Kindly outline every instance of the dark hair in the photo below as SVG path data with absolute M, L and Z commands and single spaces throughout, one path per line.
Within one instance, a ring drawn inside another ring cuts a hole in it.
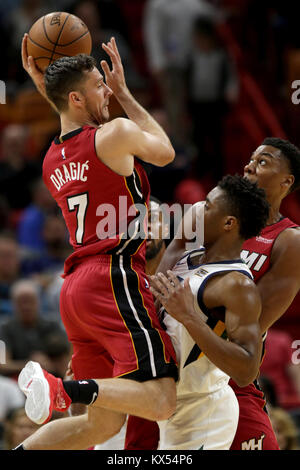
M 271 146 L 280 150 L 282 155 L 287 161 L 289 165 L 291 173 L 292 173 L 295 179 L 294 183 L 290 189 L 290 193 L 300 188 L 300 151 L 295 145 L 288 141 L 280 138 L 269 137 L 265 138 L 261 145 L 267 145 Z
M 94 58 L 86 54 L 80 54 L 70 57 L 63 57 L 55 61 L 47 67 L 44 78 L 46 91 L 48 97 L 55 105 L 60 112 L 68 108 L 68 94 L 76 89 L 86 78 L 85 72 L 90 71 L 96 66 L 96 62 Z
M 264 190 L 258 187 L 256 183 L 251 182 L 245 178 L 239 175 L 227 175 L 218 183 L 218 187 L 226 193 L 226 203 L 228 204 L 228 208 L 232 215 L 238 219 L 240 235 L 244 240 L 257 236 L 266 225 L 269 215 L 269 205 L 266 199 Z

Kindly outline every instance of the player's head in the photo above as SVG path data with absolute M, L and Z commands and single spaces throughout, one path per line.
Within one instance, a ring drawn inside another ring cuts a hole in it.
M 44 78 L 47 96 L 55 105 L 60 113 L 70 111 L 87 117 L 87 121 L 100 125 L 109 119 L 109 111 L 108 109 L 109 99 L 112 93 L 111 89 L 104 83 L 103 76 L 96 67 L 96 63 L 94 58 L 85 54 L 80 54 L 70 57 L 63 57 L 50 64 L 46 69 Z
M 269 205 L 265 197 L 265 193 L 263 189 L 258 188 L 257 184 L 251 182 L 247 179 L 238 175 L 229 175 L 224 177 L 212 191 L 207 195 L 204 212 L 204 235 L 205 245 L 214 243 L 221 237 L 226 236 L 230 236 L 234 239 L 238 238 L 242 241 L 255 236 L 259 234 L 266 224 L 269 216 Z
M 161 203 L 158 199 L 151 195 L 150 199 L 148 213 L 148 238 L 146 244 L 146 260 L 151 260 L 155 258 L 160 252 L 165 243 L 164 240 L 168 235 L 169 231 L 169 227 L 164 219 L 163 212 L 161 208 Z
M 267 137 L 262 143 L 253 153 L 249 162 L 244 169 L 244 176 L 253 182 L 257 182 L 258 186 L 265 190 L 268 200 L 272 203 L 274 199 L 278 198 L 282 199 L 288 194 L 300 188 L 300 150 L 294 145 L 288 141 L 279 138 Z

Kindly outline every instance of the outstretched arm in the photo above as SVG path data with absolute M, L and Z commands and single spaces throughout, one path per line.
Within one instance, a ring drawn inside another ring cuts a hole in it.
M 160 273 L 156 276 L 151 277 L 152 285 L 151 290 L 170 315 L 183 324 L 191 336 L 211 362 L 235 380 L 239 386 L 244 387 L 253 381 L 257 376 L 260 363 L 262 346 L 261 333 L 258 321 L 261 308 L 260 298 L 253 282 L 236 273 L 212 278 L 205 289 L 203 299 L 207 308 L 212 309 L 216 307 L 224 306 L 226 310 L 225 317 L 225 323 L 228 339 L 226 340 L 216 334 L 201 318 L 194 306 L 194 295 L 191 290 L 188 278 L 182 285 L 174 274 L 168 270 L 168 278 Z
M 108 136 L 116 144 L 123 145 L 120 149 L 115 145 L 115 152 L 119 151 L 119 156 L 126 152 L 137 156 L 144 161 L 160 166 L 163 166 L 171 162 L 175 156 L 174 150 L 166 133 L 161 127 L 143 107 L 137 102 L 128 89 L 126 83 L 121 58 L 119 54 L 115 39 L 113 38 L 106 44 L 102 44 L 103 49 L 108 53 L 112 63 L 112 69 L 110 69 L 108 64 L 105 60 L 101 61 L 101 65 L 104 72 L 107 86 L 112 90 L 116 98 L 128 116 L 129 120 L 123 119 L 118 119 L 116 130 L 114 128 L 114 121 L 105 125 L 112 130 Z M 110 152 L 114 152 L 113 147 Z

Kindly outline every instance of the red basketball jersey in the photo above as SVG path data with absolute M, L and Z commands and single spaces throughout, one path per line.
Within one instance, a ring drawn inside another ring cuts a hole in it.
M 75 250 L 65 262 L 65 275 L 69 272 L 74 263 L 78 262 L 83 257 L 104 253 L 111 254 L 134 255 L 144 263 L 145 255 L 145 243 L 147 227 L 147 208 L 150 192 L 149 182 L 145 171 L 140 163 L 135 159 L 133 174 L 128 177 L 119 175 L 103 163 L 97 156 L 95 148 L 95 135 L 97 128 L 84 126 L 65 135 L 60 140 L 56 137 L 52 143 L 45 157 L 43 165 L 43 178 L 46 185 L 61 210 L 69 232 L 70 242 Z
M 247 264 L 253 274 L 255 283 L 257 283 L 262 276 L 269 270 L 272 251 L 272 249 L 277 238 L 281 232 L 288 228 L 294 228 L 299 226 L 289 219 L 284 217 L 276 223 L 266 226 L 262 231 L 259 236 L 246 240 L 242 247 L 241 256 Z M 230 378 L 230 384 L 235 391 L 236 395 L 250 393 L 257 394 L 257 383 L 255 382 L 245 387 L 241 388 Z M 263 349 L 263 356 L 264 354 L 264 347 Z
M 245 241 L 242 247 L 241 257 L 246 262 L 254 277 L 254 281 L 256 282 L 269 270 L 272 250 L 275 241 L 279 234 L 285 229 L 298 227 L 299 226 L 286 217 L 285 217 L 278 222 L 265 227 L 259 236 L 250 239 Z

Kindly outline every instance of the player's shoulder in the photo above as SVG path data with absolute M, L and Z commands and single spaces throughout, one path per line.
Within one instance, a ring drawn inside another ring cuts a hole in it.
M 293 255 L 294 253 L 299 255 L 300 245 L 300 227 L 288 227 L 279 234 L 274 244 L 273 251 L 272 255 L 277 255 L 282 252 Z
M 218 292 L 218 297 L 219 295 L 222 299 L 229 298 L 239 298 L 257 289 L 251 275 L 247 269 L 243 270 L 233 269 L 235 270 L 228 270 L 228 272 L 222 272 L 218 275 L 213 276 L 210 280 L 210 290 L 214 293 Z
M 134 122 L 129 119 L 121 117 L 118 117 L 104 124 L 98 128 L 96 135 L 98 140 L 105 139 L 109 137 L 114 138 L 116 137 L 121 138 L 126 134 L 138 128 L 138 127 Z
M 259 308 L 260 304 L 260 298 L 258 290 L 253 280 L 242 272 L 236 270 L 234 271 L 230 271 L 216 277 L 208 286 L 209 290 L 206 293 L 206 300 L 211 302 L 212 307 L 216 301 L 218 305 L 222 305 L 231 310 L 235 310 L 241 306 L 245 309 L 252 305 Z
M 251 309 L 255 306 L 255 310 L 259 310 L 261 305 L 261 300 L 258 289 L 253 280 L 241 272 L 237 271 L 233 271 L 224 276 L 223 291 L 222 295 L 223 297 L 224 306 L 230 309 L 234 309 L 238 306 L 239 309 L 242 304 L 245 311 L 249 308 Z
M 226 288 L 231 290 L 240 289 L 250 289 L 255 288 L 255 284 L 251 276 L 247 275 L 246 273 L 247 271 L 238 270 L 234 270 L 232 271 L 228 271 L 230 272 L 224 274 L 222 281 L 226 287 Z

